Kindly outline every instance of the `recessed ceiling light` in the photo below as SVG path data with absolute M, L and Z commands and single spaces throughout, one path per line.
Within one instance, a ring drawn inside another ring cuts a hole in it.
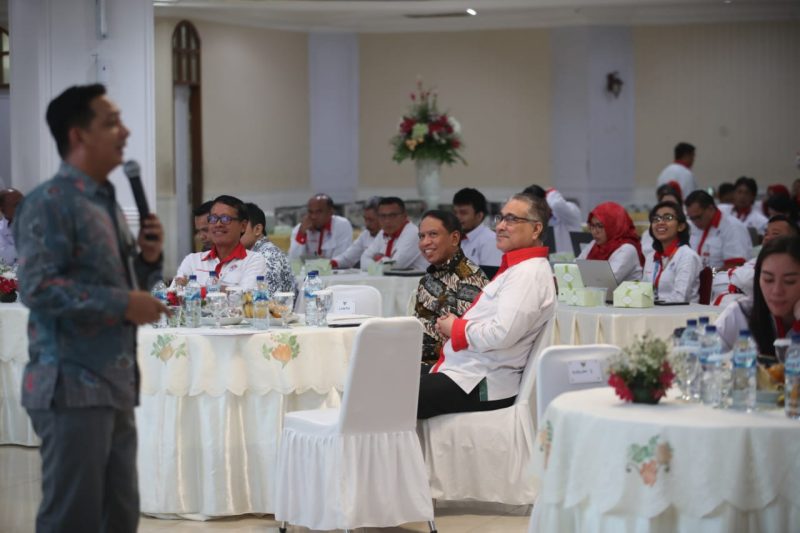
M 466 10 L 467 11 L 465 12 L 471 16 L 473 16 L 477 15 L 477 11 L 471 8 L 470 8 Z

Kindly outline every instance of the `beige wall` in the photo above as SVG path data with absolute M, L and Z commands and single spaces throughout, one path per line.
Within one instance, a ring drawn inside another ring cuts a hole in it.
M 732 181 L 743 174 L 755 177 L 763 191 L 769 183 L 789 183 L 795 176 L 794 155 L 800 144 L 800 22 L 642 27 L 634 29 L 636 111 L 636 172 L 638 184 L 652 186 L 662 167 L 671 160 L 673 146 L 682 139 L 696 145 L 698 150 L 695 171 L 701 186 L 714 186 L 723 181 Z
M 416 76 L 421 75 L 426 85 L 438 88 L 440 109 L 450 111 L 461 124 L 465 147 L 463 153 L 469 164 L 443 168 L 442 187 L 521 187 L 535 180 L 544 185 L 550 184 L 549 102 L 550 96 L 549 46 L 546 30 L 515 30 L 507 31 L 460 32 L 398 34 L 360 34 L 360 185 L 368 187 L 414 187 L 413 162 L 393 163 L 389 140 L 409 103 L 408 94 L 415 89 Z
M 261 193 L 309 187 L 309 132 L 307 58 L 307 34 L 232 26 L 193 20 L 202 42 L 202 95 L 204 196 L 208 198 L 223 193 L 245 195 L 256 191 Z M 157 168 L 160 194 L 174 193 L 172 131 L 172 102 L 170 37 L 177 20 L 156 19 Z

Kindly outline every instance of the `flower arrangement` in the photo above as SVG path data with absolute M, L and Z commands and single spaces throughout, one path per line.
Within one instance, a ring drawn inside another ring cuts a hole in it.
M 668 360 L 668 346 L 663 340 L 653 337 L 649 331 L 642 337 L 636 336 L 631 344 L 623 349 L 621 353 L 612 357 L 609 362 L 609 383 L 621 399 L 638 403 L 657 403 L 671 386 L 675 376 Z
M 458 151 L 464 145 L 460 134 L 461 128 L 457 120 L 446 113 L 440 113 L 437 108 L 437 93 L 423 87 L 422 81 L 418 79 L 416 92 L 409 94 L 412 102 L 408 112 L 402 118 L 398 126 L 398 131 L 390 141 L 394 149 L 393 160 L 399 163 L 407 159 L 418 160 L 430 160 L 450 165 L 457 161 L 467 164 L 465 160 Z
M 0 302 L 3 302 L 7 303 L 16 301 L 16 295 L 18 287 L 16 274 L 15 270 L 0 263 Z

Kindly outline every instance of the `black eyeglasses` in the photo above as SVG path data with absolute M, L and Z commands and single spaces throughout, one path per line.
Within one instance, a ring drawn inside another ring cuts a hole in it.
M 224 225 L 229 225 L 232 221 L 236 220 L 237 221 L 242 220 L 237 217 L 232 217 L 228 215 L 222 215 L 220 216 L 211 214 L 213 215 L 208 215 L 207 220 L 209 224 L 215 224 L 218 222 Z
M 499 224 L 502 221 L 509 225 L 514 225 L 523 222 L 529 222 L 533 223 L 540 222 L 539 220 L 520 217 L 516 216 L 512 214 L 496 214 L 494 218 L 495 225 Z
M 662 215 L 653 215 L 650 219 L 651 223 L 669 222 L 673 221 L 677 219 L 676 215 L 670 213 Z

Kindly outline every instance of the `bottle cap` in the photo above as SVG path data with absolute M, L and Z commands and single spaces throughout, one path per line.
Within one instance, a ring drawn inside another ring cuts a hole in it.
M 744 329 L 740 329 L 739 334 L 739 336 L 744 337 L 748 337 L 750 336 L 750 332 L 748 328 L 747 330 L 746 328 Z
M 690 327 L 696 327 L 697 325 L 697 320 L 693 319 L 688 319 L 687 322 L 687 326 Z
M 261 275 L 258 275 L 256 278 L 257 282 L 263 281 L 265 280 L 265 276 Z
M 705 316 L 702 316 L 698 318 L 698 323 L 702 325 L 706 325 L 709 324 L 710 320 L 709 317 Z
M 792 338 L 792 344 L 800 344 L 800 333 L 792 333 L 791 340 Z
M 717 329 L 715 325 L 710 325 L 706 326 L 706 333 L 716 333 Z
M 319 271 L 317 270 L 311 270 L 313 271 L 309 271 L 308 274 L 309 277 L 315 277 L 319 275 Z
M 195 281 L 197 280 L 197 276 L 193 274 L 189 276 L 189 281 Z
M 213 271 L 209 271 L 209 277 L 214 278 L 218 277 L 218 275 L 216 271 L 212 270 Z

